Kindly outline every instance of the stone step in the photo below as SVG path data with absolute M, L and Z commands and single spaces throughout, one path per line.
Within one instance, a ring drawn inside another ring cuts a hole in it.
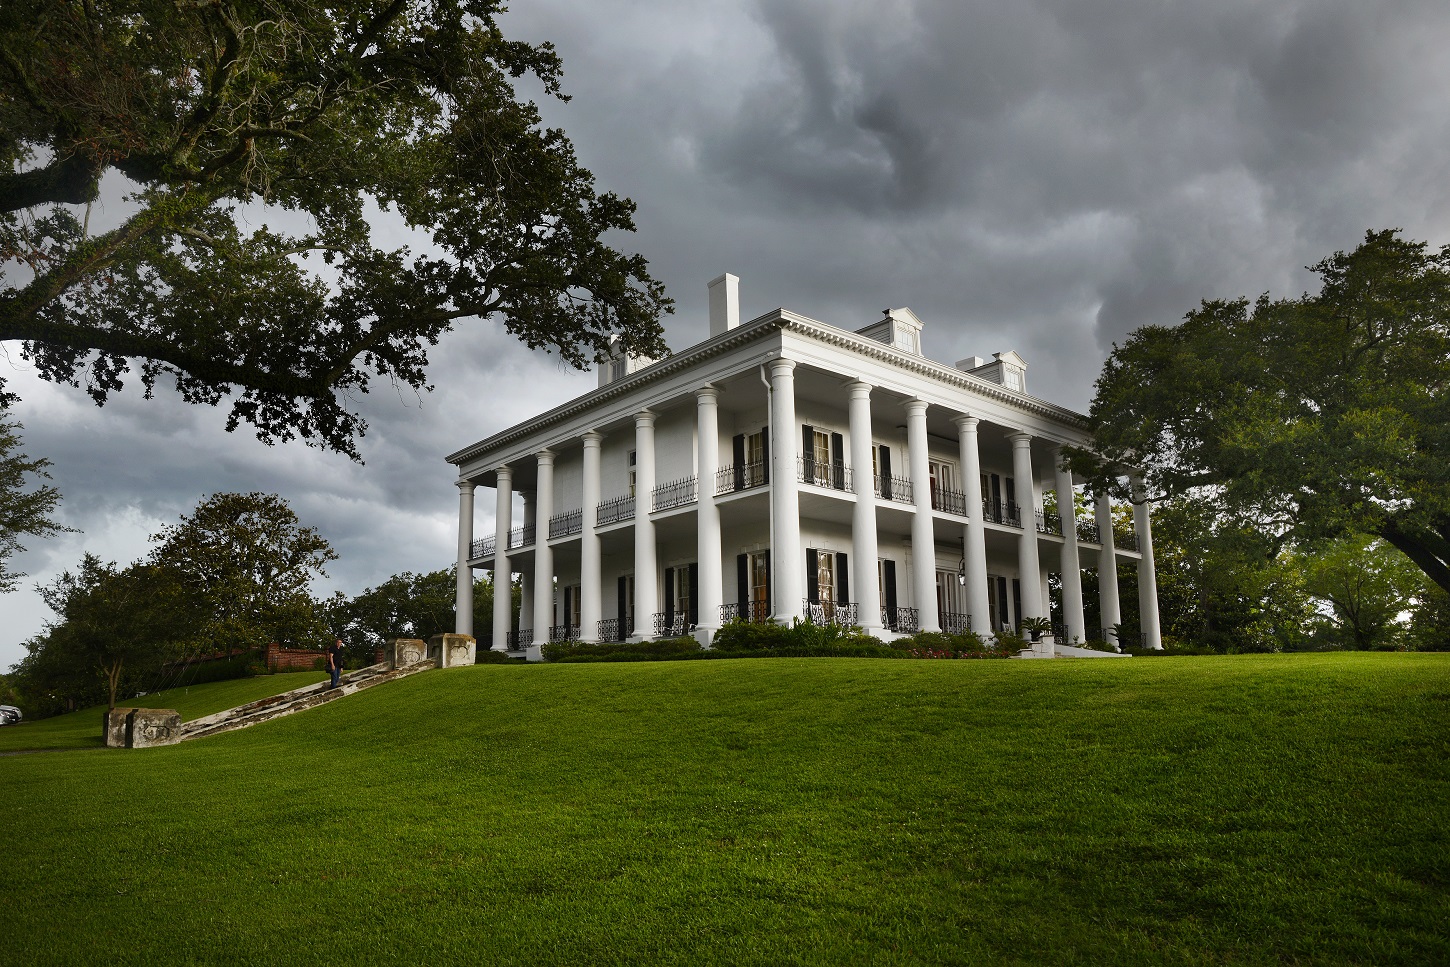
M 431 658 L 391 671 L 383 663 L 345 675 L 338 688 L 333 689 L 325 682 L 295 690 L 182 724 L 178 741 L 200 738 L 245 728 L 321 705 L 371 687 L 432 669 L 436 664 Z

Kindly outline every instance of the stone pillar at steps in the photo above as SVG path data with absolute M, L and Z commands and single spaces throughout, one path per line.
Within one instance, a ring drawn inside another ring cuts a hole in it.
M 104 744 L 110 748 L 124 748 L 127 744 L 127 717 L 133 711 L 135 707 L 118 707 L 107 711 L 104 718 L 103 733 Z
M 390 672 L 425 660 L 429 655 L 429 646 L 423 639 L 394 639 L 388 641 L 386 647 L 386 661 Z
M 444 668 L 471 665 L 475 664 L 476 650 L 476 639 L 469 635 L 451 634 L 432 635 L 428 644 L 428 656 L 433 658 L 438 668 Z
M 174 710 L 158 709 L 134 708 L 126 716 L 126 748 L 143 748 L 174 744 L 180 740 L 181 715 Z

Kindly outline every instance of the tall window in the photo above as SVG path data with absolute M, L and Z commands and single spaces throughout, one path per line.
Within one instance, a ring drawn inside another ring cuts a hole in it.
M 826 487 L 831 486 L 831 450 L 829 434 L 816 429 L 813 433 L 813 480 L 816 485 Z
M 627 463 L 628 469 L 628 488 L 630 496 L 634 496 L 636 492 L 636 451 L 631 449 L 628 453 Z
M 835 572 L 835 554 L 828 551 L 821 551 L 816 554 L 817 565 L 815 578 L 817 587 L 817 601 L 824 606 L 828 617 L 834 613 L 834 593 L 836 585 Z
M 745 451 L 746 465 L 744 486 L 757 486 L 763 484 L 765 479 L 765 439 L 763 431 L 747 435 Z
M 690 566 L 676 567 L 673 572 L 675 614 L 687 616 L 691 613 L 690 579 L 689 581 Z
M 940 491 L 953 491 L 954 474 L 952 465 L 937 461 L 929 461 L 929 469 L 931 496 L 931 504 L 934 509 L 942 509 L 943 505 L 940 496 Z
M 956 571 L 936 570 L 936 587 L 937 603 L 939 615 L 954 614 L 960 614 L 964 610 L 962 604 L 964 588 L 958 583 Z
M 748 568 L 750 587 L 750 600 L 754 617 L 761 621 L 770 614 L 769 587 L 769 551 L 757 551 L 749 553 Z

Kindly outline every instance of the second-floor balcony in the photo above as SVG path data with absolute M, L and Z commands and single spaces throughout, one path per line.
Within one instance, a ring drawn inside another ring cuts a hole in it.
M 604 526 L 627 520 L 633 519 L 635 515 L 635 495 L 627 495 L 600 502 L 596 507 L 596 526 Z
M 1012 501 L 989 500 L 984 498 L 982 513 L 983 519 L 988 522 L 1015 527 L 1021 527 L 1020 508 Z
M 933 509 L 961 516 L 967 516 L 967 498 L 965 494 L 937 486 L 933 484 L 931 491 L 931 501 Z
M 535 543 L 536 537 L 536 524 L 527 524 L 511 529 L 508 536 L 508 549 L 514 549 L 524 547 Z
M 552 539 L 570 536 L 582 532 L 583 509 L 577 509 L 553 516 L 549 522 L 549 538 Z
M 721 468 L 716 475 L 716 495 L 723 495 L 742 491 L 766 485 L 769 481 L 768 469 L 764 461 L 748 463 L 738 463 Z
M 693 475 L 688 477 L 658 485 L 652 491 L 652 509 L 657 512 L 695 502 L 697 498 L 697 477 Z
M 1063 536 L 1062 519 L 1055 514 L 1046 514 L 1041 511 L 1035 512 L 1036 532 Z
M 874 479 L 874 486 L 876 495 L 881 498 L 909 504 L 914 502 L 914 491 L 913 484 L 910 478 L 891 475 L 875 474 Z
M 470 558 L 473 559 L 485 558 L 493 555 L 495 550 L 496 538 L 491 537 L 475 540 L 471 543 Z
M 826 463 L 798 456 L 797 463 L 797 479 L 801 482 L 819 487 L 845 491 L 851 490 L 853 486 L 853 477 L 851 468 L 839 463 Z

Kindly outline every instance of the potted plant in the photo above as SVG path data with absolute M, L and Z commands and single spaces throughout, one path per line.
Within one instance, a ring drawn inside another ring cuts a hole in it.
M 1040 642 L 1044 634 L 1050 634 L 1052 630 L 1051 619 L 1044 617 L 1033 617 L 1022 619 L 1021 624 L 1022 630 L 1030 635 L 1030 640 L 1035 643 Z

